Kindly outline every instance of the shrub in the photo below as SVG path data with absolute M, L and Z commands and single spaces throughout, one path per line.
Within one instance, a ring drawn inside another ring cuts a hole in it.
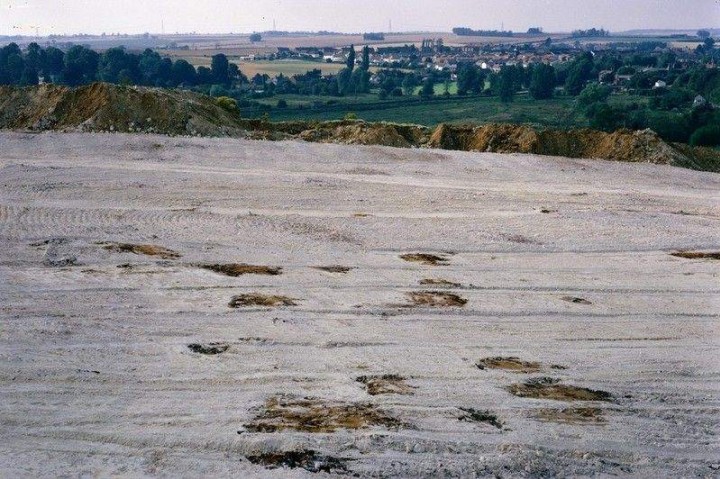
M 227 111 L 232 112 L 237 112 L 237 101 L 234 99 L 226 96 L 222 96 L 215 99 L 216 105 L 222 108 Z
M 690 144 L 693 146 L 720 146 L 720 125 L 707 125 L 696 130 L 690 137 Z

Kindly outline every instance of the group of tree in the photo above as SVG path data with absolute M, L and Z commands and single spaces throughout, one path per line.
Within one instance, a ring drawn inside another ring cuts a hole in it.
M 601 28 L 602 29 L 590 28 L 592 29 L 582 30 L 583 29 L 574 30 L 571 34 L 572 38 L 595 37 L 606 37 L 610 35 L 610 32 L 606 30 Z
M 587 118 L 592 128 L 608 131 L 613 131 L 619 128 L 627 128 L 636 130 L 650 128 L 667 141 L 687 143 L 704 146 L 720 146 L 720 112 L 712 106 L 714 100 L 720 100 L 720 72 L 716 69 L 709 69 L 702 66 L 697 66 L 678 76 L 669 87 L 649 89 L 650 97 L 646 103 L 636 102 L 608 101 L 612 92 L 612 87 L 595 83 L 590 84 L 577 96 L 576 106 Z
M 366 41 L 384 41 L 385 37 L 384 33 L 375 32 L 372 32 L 368 33 L 364 33 L 362 38 Z
M 498 37 L 513 37 L 514 35 L 512 31 L 485 30 L 474 30 L 470 28 L 464 27 L 455 27 L 452 31 L 455 35 L 462 36 L 475 36 Z
M 36 43 L 31 43 L 24 52 L 14 42 L 0 49 L 0 85 L 37 85 L 42 77 L 44 82 L 76 86 L 98 81 L 119 84 L 167 87 L 209 85 L 218 85 L 227 89 L 237 82 L 248 82 L 236 64 L 230 63 L 224 54 L 219 54 L 212 57 L 211 67 L 194 67 L 184 59 L 173 61 L 162 57 L 155 51 L 148 49 L 139 54 L 128 52 L 122 47 L 110 48 L 101 54 L 93 50 L 80 45 L 73 46 L 64 52 L 54 47 L 42 48 Z

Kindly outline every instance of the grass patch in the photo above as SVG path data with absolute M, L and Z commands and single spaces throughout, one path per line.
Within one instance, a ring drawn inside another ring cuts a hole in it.
M 687 259 L 703 259 L 720 260 L 720 252 L 702 252 L 682 251 L 671 253 L 671 255 L 677 257 Z
M 467 304 L 468 300 L 455 294 L 438 291 L 422 291 L 418 292 L 412 292 L 406 293 L 410 300 L 413 307 L 462 307 Z
M 154 256 L 158 256 L 163 259 L 176 259 L 182 257 L 179 253 L 161 246 L 146 244 L 114 243 L 103 243 L 103 248 L 109 251 L 121 253 L 131 253 L 139 255 Z
M 479 360 L 476 364 L 477 367 L 482 370 L 489 369 L 498 369 L 518 373 L 528 373 L 539 372 L 542 367 L 541 363 L 532 361 L 524 361 L 516 357 L 492 357 Z
M 423 253 L 415 253 L 411 254 L 404 254 L 399 257 L 408 262 L 413 262 L 422 264 L 435 266 L 440 265 L 444 265 L 448 263 L 448 258 L 444 255 L 439 255 Z
M 355 430 L 378 426 L 393 428 L 402 426 L 401 422 L 371 404 L 360 404 L 320 400 L 315 398 L 301 398 L 278 396 L 268 399 L 255 419 L 244 426 L 248 432 L 277 432 L 285 430 L 292 430 L 311 433 L 333 433 L 339 429 L 348 429 Z
M 585 388 L 569 385 L 560 384 L 558 379 L 543 377 L 531 379 L 522 384 L 513 384 L 508 387 L 508 391 L 514 395 L 522 398 L 545 399 L 564 401 L 610 401 L 613 396 L 609 393 L 604 391 Z
M 245 264 L 231 263 L 229 264 L 216 264 L 200 265 L 200 267 L 217 273 L 233 277 L 236 277 L 247 274 L 264 275 L 280 275 L 282 271 L 282 267 L 274 267 L 251 265 Z
M 373 376 L 360 376 L 355 380 L 365 385 L 367 393 L 370 395 L 397 394 L 404 395 L 409 395 L 413 394 L 413 388 L 405 383 L 406 378 L 395 374 L 387 374 L 389 375 Z
M 502 430 L 503 425 L 502 423 L 495 414 L 488 410 L 478 410 L 471 408 L 458 408 L 465 413 L 458 418 L 460 421 L 485 423 Z
M 250 293 L 233 296 L 229 303 L 229 307 L 234 308 L 257 306 L 273 307 L 278 306 L 297 306 L 297 300 L 289 297 L 277 295 L 265 295 L 257 293 Z

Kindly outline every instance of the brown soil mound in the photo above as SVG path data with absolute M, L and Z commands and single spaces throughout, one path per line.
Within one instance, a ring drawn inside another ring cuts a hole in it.
M 236 277 L 247 274 L 266 275 L 280 275 L 282 271 L 282 267 L 274 267 L 251 265 L 245 264 L 232 263 L 228 264 L 218 264 L 200 265 L 201 268 L 211 270 L 211 271 L 229 276 Z
M 685 146 L 667 144 L 651 130 L 638 131 L 622 130 L 610 133 L 586 129 L 564 130 L 536 130 L 528 126 L 504 124 L 491 124 L 480 126 L 455 126 L 443 124 L 436 128 L 426 146 L 441 149 L 503 153 L 519 153 L 578 158 L 596 158 L 615 161 L 642 162 L 680 166 L 703 170 L 716 171 L 720 170 L 720 156 L 716 152 Z
M 136 87 L 126 87 L 102 83 L 95 83 L 91 85 L 75 88 L 53 85 L 45 85 L 24 88 L 0 87 L 0 128 L 44 130 L 114 131 L 121 132 L 151 132 L 167 134 L 194 134 L 210 136 L 245 136 L 239 122 L 239 115 L 217 106 L 212 98 L 186 91 Z
M 447 264 L 448 260 L 446 256 L 442 256 L 433 254 L 419 253 L 415 253 L 411 254 L 404 254 L 399 257 L 408 262 L 415 262 L 420 263 L 426 265 L 432 265 L 434 266 Z
M 261 465 L 268 469 L 285 468 L 293 469 L 300 468 L 313 473 L 325 472 L 330 473 L 343 473 L 347 472 L 347 468 L 346 461 L 333 457 L 321 455 L 313 450 L 301 450 L 297 451 L 289 451 L 265 453 L 245 456 L 251 463 Z
M 423 127 L 408 125 L 399 125 L 387 123 L 367 123 L 360 121 L 344 122 L 327 122 L 307 125 L 312 127 L 300 132 L 298 136 L 305 141 L 318 142 L 326 142 L 362 145 L 377 145 L 407 148 L 414 145 L 418 145 L 425 137 L 427 130 Z M 293 130 L 290 125 L 285 125 L 280 128 Z
M 413 388 L 405 383 L 406 378 L 393 374 L 387 374 L 389 375 L 373 376 L 360 376 L 355 381 L 365 384 L 368 395 L 398 394 L 403 395 L 409 395 L 413 394 Z
M 422 291 L 420 292 L 412 292 L 406 293 L 412 303 L 411 306 L 430 307 L 464 307 L 468 300 L 455 294 L 437 291 Z
M 296 299 L 284 296 L 272 295 L 266 295 L 255 293 L 243 294 L 232 297 L 229 303 L 229 307 L 234 308 L 254 306 L 267 306 L 271 307 L 278 306 L 296 306 L 297 304 Z
M 677 257 L 687 259 L 705 259 L 720 260 L 720 252 L 702 252 L 682 251 L 671 253 L 671 255 Z
M 268 399 L 258 415 L 253 421 L 245 425 L 245 429 L 250 432 L 276 432 L 286 430 L 293 430 L 312 433 L 332 433 L 339 429 L 363 429 L 374 426 L 381 426 L 395 428 L 402 426 L 401 422 L 371 404 L 359 404 L 329 401 L 311 398 L 297 398 L 280 396 Z
M 524 361 L 516 357 L 492 357 L 482 359 L 477 362 L 476 365 L 480 370 L 491 369 L 499 369 L 519 373 L 531 373 L 540 371 L 542 366 L 540 362 Z
M 139 255 L 158 256 L 164 259 L 176 259 L 181 257 L 180 254 L 172 250 L 159 246 L 147 244 L 110 243 L 106 243 L 102 246 L 109 251 L 124 253 L 131 253 Z
M 608 392 L 568 385 L 559 384 L 560 380 L 544 377 L 531 379 L 521 384 L 513 384 L 508 387 L 509 392 L 516 396 L 524 398 L 547 399 L 565 401 L 611 401 L 612 395 Z

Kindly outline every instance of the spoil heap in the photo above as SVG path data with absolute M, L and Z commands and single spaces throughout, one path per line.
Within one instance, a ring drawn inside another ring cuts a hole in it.
M 150 88 L 126 87 L 100 83 L 74 88 L 52 85 L 22 88 L 0 87 L 0 128 L 11 129 L 93 131 L 142 132 L 169 134 L 187 134 L 209 136 L 238 136 L 243 133 L 237 113 L 225 110 L 208 97 L 190 92 Z

